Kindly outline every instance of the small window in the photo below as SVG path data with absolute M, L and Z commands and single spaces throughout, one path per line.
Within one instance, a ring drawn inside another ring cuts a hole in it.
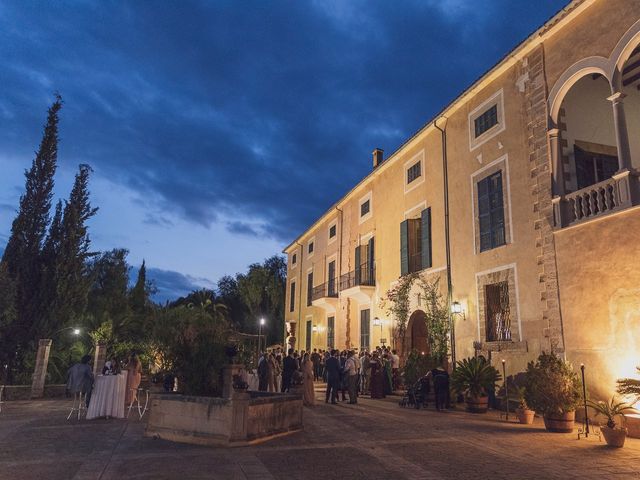
M 512 341 L 511 335 L 509 295 L 508 283 L 505 281 L 485 286 L 486 326 L 486 337 L 487 341 Z
M 370 211 L 370 201 L 368 198 L 367 200 L 363 202 L 360 206 L 360 216 L 363 217 L 369 213 Z
M 498 124 L 498 115 L 497 104 L 494 104 L 474 120 L 475 134 L 475 138 L 477 138 L 490 129 L 494 126 Z
M 314 252 L 314 242 L 310 242 L 308 245 L 308 253 L 310 254 Z
M 297 263 L 297 255 L 298 254 L 294 253 L 291 258 L 291 264 L 294 265 Z
M 477 183 L 478 197 L 478 216 L 480 236 L 480 252 L 498 247 L 506 244 L 504 210 L 502 179 L 502 172 L 499 171 L 483 179 Z
M 419 161 L 407 169 L 407 184 L 409 184 L 421 176 L 421 162 Z
M 336 235 L 336 225 L 332 225 L 329 229 L 329 237 L 330 239 L 335 237 Z

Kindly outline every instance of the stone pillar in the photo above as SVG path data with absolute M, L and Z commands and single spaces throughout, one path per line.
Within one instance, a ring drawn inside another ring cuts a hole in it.
M 99 374 L 106 361 L 106 345 L 102 342 L 98 342 L 95 346 L 94 358 L 93 363 L 93 371 L 94 377 Z
M 558 128 L 553 128 L 548 130 L 549 145 L 552 163 L 553 175 L 553 196 L 561 196 L 565 195 L 564 177 L 561 148 L 560 143 L 560 136 Z
M 615 131 L 616 137 L 619 168 L 620 171 L 631 169 L 631 157 L 626 119 L 623 100 L 626 95 L 621 92 L 617 92 L 607 98 L 612 102 L 613 110 Z
M 31 398 L 42 398 L 44 394 L 44 389 L 50 350 L 52 343 L 52 339 L 40 339 L 39 342 L 34 372 L 32 378 Z

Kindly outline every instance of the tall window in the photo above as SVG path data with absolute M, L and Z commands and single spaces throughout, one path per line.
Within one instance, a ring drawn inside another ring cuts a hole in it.
M 499 171 L 478 182 L 477 186 L 478 192 L 479 229 L 480 233 L 480 251 L 488 250 L 506 244 L 505 233 L 504 208 L 503 202 L 502 173 L 503 172 Z
M 309 320 L 306 323 L 306 337 L 305 342 L 306 350 L 307 352 L 311 350 L 312 330 L 312 322 L 313 321 Z
M 401 223 L 401 275 L 416 272 L 432 266 L 432 250 L 431 227 L 431 210 L 429 206 L 421 212 L 420 218 L 412 219 L 408 219 Z
M 327 292 L 328 296 L 332 296 L 336 295 L 336 261 L 332 260 L 328 265 Z
M 334 349 L 335 347 L 335 316 L 331 316 L 327 318 L 327 345 L 328 349 Z
M 375 270 L 374 237 L 371 237 L 367 243 L 356 247 L 355 252 L 355 285 L 375 286 Z
M 361 350 L 370 350 L 370 309 L 360 310 L 360 346 Z
M 295 296 L 296 288 L 295 282 L 291 282 L 290 287 L 290 312 L 293 312 L 295 309 Z
M 422 162 L 418 161 L 416 163 L 407 169 L 407 184 L 409 184 L 421 176 L 421 163 Z
M 308 274 L 307 287 L 307 306 L 311 306 L 312 304 L 313 284 L 313 272 L 309 272 Z
M 498 124 L 498 115 L 497 104 L 494 104 L 474 120 L 475 134 L 476 138 L 484 133 L 494 126 Z
M 577 188 L 581 189 L 595 184 L 611 178 L 615 174 L 619 167 L 617 156 L 590 152 L 583 149 L 574 144 L 576 173 L 577 181 Z
M 509 293 L 508 283 L 504 281 L 484 286 L 485 287 L 486 337 L 487 341 L 511 341 Z

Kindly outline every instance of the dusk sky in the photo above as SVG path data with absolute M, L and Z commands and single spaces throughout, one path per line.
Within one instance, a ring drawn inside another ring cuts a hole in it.
M 505 54 L 568 2 L 564 0 L 541 0 L 303 1 L 255 2 L 225 1 L 37 2 L 16 0 L 0 3 L 0 253 L 6 243 L 24 184 L 23 170 L 29 168 L 40 139 L 47 109 L 58 90 L 65 103 L 61 112 L 59 166 L 56 182 L 56 197 L 67 197 L 78 163 L 88 163 L 95 169 L 91 180 L 92 204 L 101 208 L 89 225 L 94 250 L 127 247 L 133 266 L 145 260 L 160 290 L 157 299 L 172 298 L 199 287 L 212 287 L 223 274 L 233 274 L 280 251 L 371 169 L 371 151 L 378 146 L 388 155 Z

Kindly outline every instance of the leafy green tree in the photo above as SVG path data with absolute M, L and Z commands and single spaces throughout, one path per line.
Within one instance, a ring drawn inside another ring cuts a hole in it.
M 237 280 L 233 276 L 227 275 L 221 278 L 217 284 L 217 295 L 220 302 L 227 306 L 228 318 L 232 325 L 236 328 L 242 331 L 248 331 L 245 327 L 245 322 L 248 317 L 248 311 L 239 289 Z
M 139 270 L 136 282 L 129 295 L 130 306 L 133 312 L 137 314 L 144 314 L 147 310 L 150 301 L 147 288 L 146 269 L 145 261 L 143 260 Z
M 49 109 L 42 139 L 31 168 L 25 172 L 25 191 L 20 199 L 18 213 L 12 224 L 11 234 L 2 258 L 9 276 L 15 286 L 15 302 L 16 320 L 5 326 L 0 336 L 4 339 L 0 355 L 2 364 L 8 365 L 7 373 L 8 381 L 12 381 L 14 369 L 22 363 L 22 359 L 29 347 L 34 345 L 33 327 L 40 311 L 37 300 L 42 278 L 42 260 L 41 251 L 49 222 L 54 183 L 54 177 L 57 165 L 59 112 L 62 106 L 62 98 L 57 94 L 56 99 Z

